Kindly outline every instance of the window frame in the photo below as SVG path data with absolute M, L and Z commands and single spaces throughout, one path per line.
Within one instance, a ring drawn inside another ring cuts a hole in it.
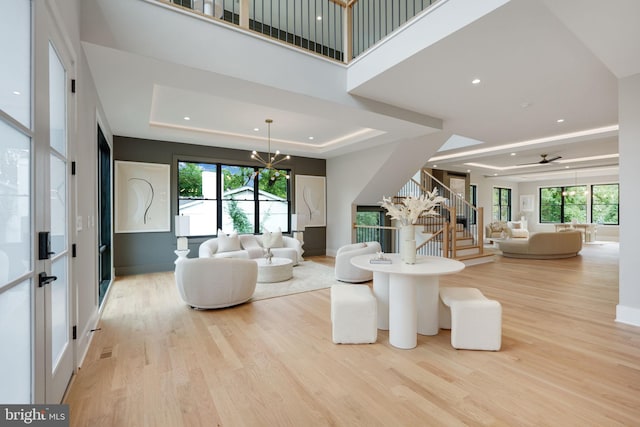
M 253 169 L 258 176 L 252 180 L 253 184 L 253 202 L 255 218 L 254 224 L 252 232 L 243 234 L 260 234 L 262 231 L 260 212 L 261 202 L 265 202 L 265 200 L 261 200 L 259 187 L 260 173 L 265 168 L 244 163 L 241 161 L 196 158 L 188 156 L 175 156 L 176 173 L 175 174 L 176 206 L 175 210 L 177 215 L 181 214 L 180 204 L 182 200 L 204 200 L 216 203 L 216 222 L 214 234 L 190 234 L 188 237 L 194 238 L 216 236 L 218 230 L 223 228 L 224 205 L 230 198 L 224 197 L 223 176 L 223 170 L 226 168 L 246 168 Z M 182 197 L 180 193 L 180 166 L 182 163 L 193 164 L 206 164 L 215 167 L 216 180 L 215 189 L 215 198 L 201 196 L 199 197 Z M 292 196 L 292 189 L 291 178 L 286 178 L 287 183 L 286 188 L 286 199 L 283 199 L 287 205 L 287 216 L 286 227 L 281 231 L 284 233 L 291 233 Z M 290 177 L 292 176 L 292 170 L 288 168 L 278 168 L 278 171 L 284 172 Z
M 613 204 L 605 204 L 603 206 L 608 206 L 615 205 L 617 212 L 617 223 L 597 223 L 603 225 L 607 225 L 620 226 L 620 187 L 619 183 L 609 183 L 607 184 L 592 184 L 590 192 L 590 203 L 591 205 L 589 211 L 591 221 L 593 224 L 594 213 L 593 215 L 594 206 L 601 206 L 604 204 L 597 203 L 599 204 L 594 204 L 594 195 L 595 193 L 594 188 L 598 187 L 613 186 L 617 187 L 617 203 Z
M 492 189 L 492 220 L 501 221 L 511 221 L 512 215 L 512 189 L 505 187 L 495 187 L 495 185 Z M 506 191 L 508 196 L 508 201 L 507 205 L 502 205 L 502 195 L 503 191 Z M 502 210 L 503 206 L 507 208 L 507 214 L 505 219 L 502 215 Z M 495 210 L 496 206 L 498 209 L 499 216 L 496 219 L 495 214 Z M 496 190 L 498 190 L 498 195 L 497 200 L 498 204 L 495 204 L 496 200 L 495 199 Z

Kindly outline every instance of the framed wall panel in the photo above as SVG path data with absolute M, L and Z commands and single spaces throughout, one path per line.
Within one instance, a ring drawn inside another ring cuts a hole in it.
M 164 232 L 170 231 L 170 165 L 164 164 L 145 163 L 124 161 L 115 161 L 115 233 Z
M 298 223 L 307 227 L 322 227 L 326 226 L 326 178 L 322 176 L 296 175 L 295 180 L 296 213 L 298 216 Z

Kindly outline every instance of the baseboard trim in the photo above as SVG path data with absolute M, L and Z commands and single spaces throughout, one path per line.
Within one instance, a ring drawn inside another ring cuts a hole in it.
M 615 321 L 617 322 L 640 327 L 640 308 L 625 306 L 618 304 L 616 307 L 616 317 Z

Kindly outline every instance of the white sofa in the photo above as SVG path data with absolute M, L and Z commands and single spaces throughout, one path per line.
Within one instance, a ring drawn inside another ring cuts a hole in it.
M 219 234 L 219 237 L 206 240 L 199 247 L 199 258 L 240 258 L 251 259 L 260 258 L 265 255 L 265 250 L 263 246 L 263 235 L 257 235 L 248 234 L 238 235 L 232 235 Z M 294 238 L 286 236 L 274 239 L 271 250 L 274 257 L 287 258 L 291 260 L 294 266 L 303 260 L 302 255 L 303 251 L 301 242 Z
M 369 281 L 373 279 L 373 272 L 360 269 L 351 264 L 351 258 L 358 255 L 369 254 L 373 257 L 376 253 L 381 251 L 380 243 L 375 241 L 345 245 L 339 248 L 336 254 L 335 263 L 335 278 L 340 281 L 352 283 L 357 283 Z
M 251 260 L 243 259 L 223 258 L 219 259 L 211 258 L 187 258 L 177 262 L 175 272 L 176 284 L 180 295 L 184 302 L 193 308 L 204 309 L 221 308 L 240 304 L 249 300 L 252 296 L 255 290 L 257 279 L 257 263 Z
M 498 238 L 523 238 L 525 239 L 529 237 L 529 232 L 527 228 L 527 220 L 523 221 L 495 221 L 485 226 L 485 236 L 487 239 Z

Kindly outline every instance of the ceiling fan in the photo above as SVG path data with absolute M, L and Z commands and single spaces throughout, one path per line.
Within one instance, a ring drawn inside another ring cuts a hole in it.
M 538 164 L 547 164 L 562 158 L 561 156 L 557 156 L 552 158 L 547 158 L 548 154 L 541 154 L 542 159 L 540 161 L 531 163 L 527 163 L 518 165 L 519 166 L 529 165 Z

